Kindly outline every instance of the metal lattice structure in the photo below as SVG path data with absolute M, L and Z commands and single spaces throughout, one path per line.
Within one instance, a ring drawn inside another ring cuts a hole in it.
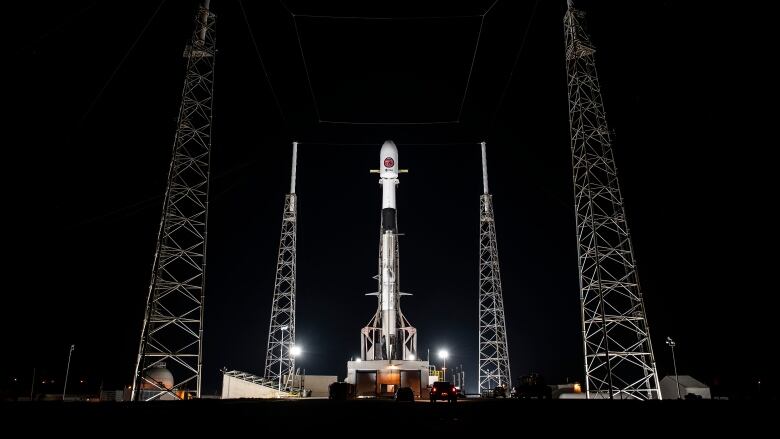
M 201 384 L 203 321 L 205 281 L 209 175 L 210 161 L 215 42 L 215 16 L 205 3 L 196 13 L 193 37 L 184 54 L 187 61 L 186 74 L 162 215 L 133 383 L 132 400 L 183 399 L 200 396 Z M 172 375 L 171 379 L 159 378 Z
M 564 19 L 568 81 L 570 128 L 574 184 L 582 324 L 585 359 L 586 391 L 588 398 L 631 399 L 661 399 L 655 362 L 622 198 L 594 58 L 595 49 L 583 27 L 584 13 L 574 8 L 570 0 L 569 7 Z
M 274 291 L 268 337 L 264 375 L 266 379 L 275 381 L 280 389 L 289 388 L 295 369 L 295 357 L 292 351 L 295 341 L 296 277 L 296 262 L 297 198 L 295 192 L 296 164 L 297 160 L 297 143 L 293 142 L 293 149 L 291 191 L 285 198 L 275 279 Z
M 480 276 L 479 311 L 479 354 L 478 377 L 480 393 L 494 389 L 499 386 L 511 387 L 511 378 L 501 278 L 500 273 L 495 224 L 492 201 L 492 196 L 489 192 L 487 179 L 486 144 L 482 142 L 483 187 L 484 191 L 480 198 L 480 261 L 479 272 Z

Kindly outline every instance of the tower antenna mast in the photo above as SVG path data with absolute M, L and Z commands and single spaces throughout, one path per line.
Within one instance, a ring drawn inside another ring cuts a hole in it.
M 479 349 L 478 380 L 480 393 L 493 390 L 498 386 L 511 387 L 511 377 L 502 289 L 492 196 L 489 192 L 488 183 L 486 147 L 485 142 L 481 142 L 483 181 L 483 193 L 480 197 L 480 254 L 479 277 Z
M 158 236 L 134 376 L 131 397 L 135 402 L 163 399 L 182 399 L 201 396 L 202 351 L 209 182 L 215 49 L 215 16 L 209 9 L 209 1 L 205 0 L 196 12 L 192 37 L 184 52 L 187 63 L 184 85 Z
M 652 346 L 622 197 L 594 58 L 595 48 L 584 28 L 584 13 L 574 7 L 572 0 L 568 0 L 568 9 L 564 18 L 568 83 L 569 111 L 579 268 L 582 329 L 585 359 L 586 394 L 588 398 L 623 399 L 661 399 Z
M 290 192 L 285 196 L 274 287 L 266 353 L 265 370 L 265 378 L 276 382 L 280 391 L 291 386 L 295 367 L 295 358 L 292 349 L 295 345 L 296 314 L 297 232 L 297 211 L 296 180 L 298 142 L 293 142 L 292 149 L 291 183 Z

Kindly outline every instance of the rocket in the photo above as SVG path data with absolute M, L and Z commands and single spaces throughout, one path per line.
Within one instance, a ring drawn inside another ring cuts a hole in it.
M 399 265 L 397 238 L 396 186 L 399 182 L 398 177 L 398 153 L 396 145 L 391 141 L 386 141 L 382 146 L 380 152 L 380 178 L 379 182 L 382 187 L 382 205 L 379 270 L 380 305 L 382 316 L 382 335 L 386 354 L 388 359 L 392 358 L 392 349 L 396 332 L 396 308 L 399 303 L 398 290 L 396 281 Z
M 379 173 L 382 196 L 378 270 L 378 292 L 370 295 L 378 295 L 379 307 L 371 323 L 364 330 L 363 359 L 412 359 L 416 353 L 416 331 L 406 320 L 400 310 L 400 296 L 408 294 L 399 292 L 399 263 L 396 194 L 396 187 L 399 183 L 398 175 L 406 170 L 398 169 L 398 150 L 393 141 L 389 140 L 384 142 L 380 150 L 379 170 L 371 170 Z

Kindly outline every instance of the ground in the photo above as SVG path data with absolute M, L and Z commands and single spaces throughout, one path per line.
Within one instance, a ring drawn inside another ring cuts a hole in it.
M 767 431 L 775 403 L 752 401 L 654 401 L 650 402 L 550 400 L 461 400 L 456 404 L 419 402 L 402 403 L 386 400 L 362 400 L 340 401 L 318 400 L 194 400 L 181 402 L 135 403 L 86 403 L 36 402 L 2 403 L 0 410 L 6 419 L 16 421 L 25 431 L 82 432 L 130 431 L 135 427 L 191 431 L 191 427 L 207 432 L 218 427 L 221 434 L 285 430 L 302 435 L 358 434 L 367 431 L 383 432 L 398 435 L 408 432 L 469 431 L 473 429 L 508 432 L 513 436 L 528 432 L 581 434 L 607 427 L 631 429 L 645 433 L 691 432 L 696 434 L 737 431 L 743 433 Z M 5 423 L 6 428 L 14 429 L 13 423 Z

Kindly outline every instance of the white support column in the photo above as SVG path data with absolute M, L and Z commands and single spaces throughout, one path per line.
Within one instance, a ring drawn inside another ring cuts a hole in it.
M 292 164 L 291 175 L 291 186 L 290 193 L 295 195 L 296 182 L 297 160 L 297 154 L 298 142 L 293 142 Z
M 483 194 L 489 194 L 488 184 L 486 151 L 486 142 L 480 142 L 481 147 L 482 159 L 482 164 L 483 186 Z

